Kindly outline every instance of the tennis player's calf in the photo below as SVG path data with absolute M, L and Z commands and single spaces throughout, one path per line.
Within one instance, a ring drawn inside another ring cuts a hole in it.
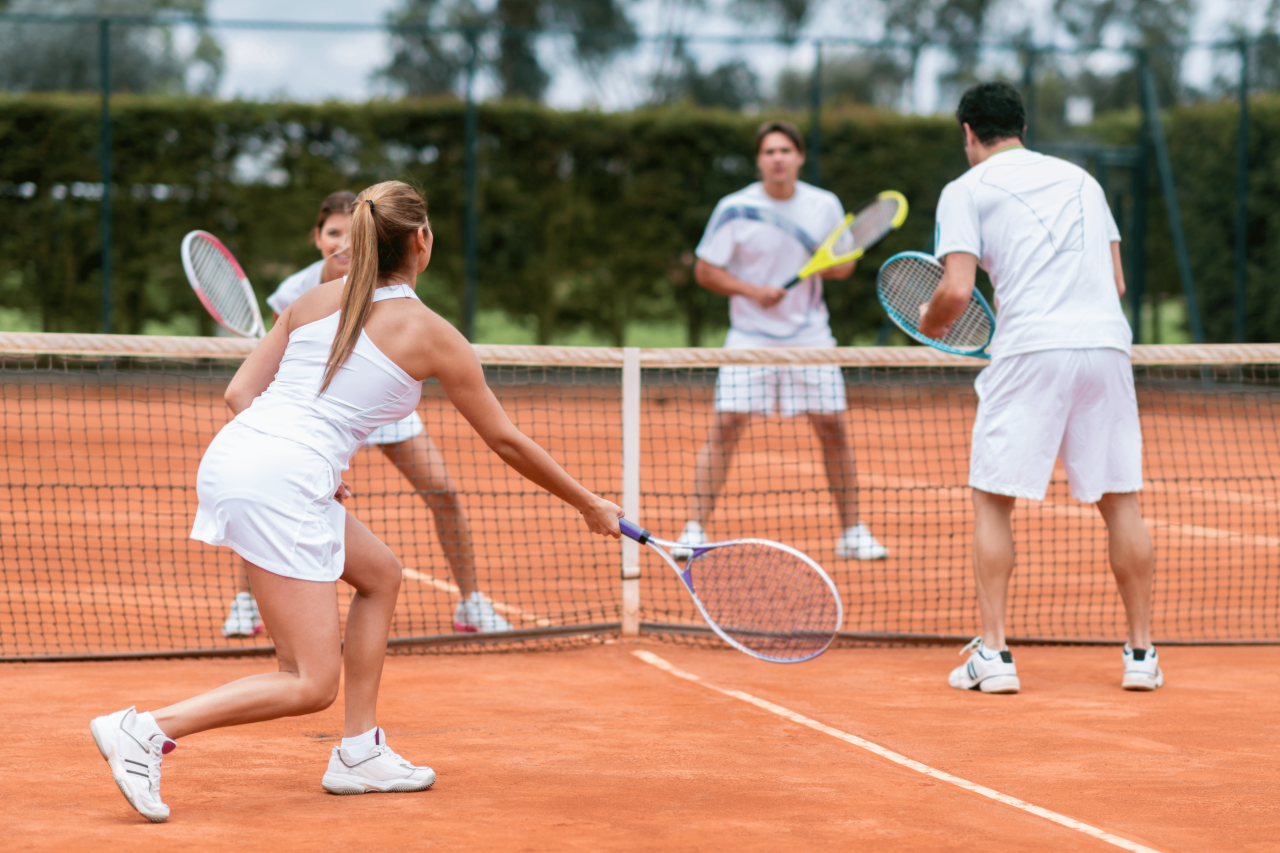
M 1151 595 L 1154 555 L 1152 544 L 1141 515 L 1137 493 L 1110 493 L 1102 496 L 1096 505 L 1107 526 L 1109 559 L 1126 612 L 1129 629 L 1129 643 L 1132 648 L 1150 648 Z M 973 489 L 972 499 L 975 511 L 974 568 L 983 628 L 983 645 L 992 650 L 1006 649 L 1005 622 L 1008 588 L 1015 562 L 1011 516 L 1016 498 Z

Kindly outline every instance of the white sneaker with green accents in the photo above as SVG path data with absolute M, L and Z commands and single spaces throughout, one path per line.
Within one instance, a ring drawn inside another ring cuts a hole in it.
M 990 651 L 985 648 L 982 638 L 978 637 L 965 646 L 959 654 L 971 653 L 967 663 L 953 670 L 949 677 L 949 686 L 964 690 L 978 690 L 985 693 L 1011 694 L 1019 692 L 1020 685 L 1011 651 Z
M 1163 674 L 1158 664 L 1158 655 L 1154 647 L 1147 649 L 1134 649 L 1126 642 L 1123 651 L 1124 674 L 1122 681 L 1122 689 L 1134 691 L 1152 691 L 1163 685 Z

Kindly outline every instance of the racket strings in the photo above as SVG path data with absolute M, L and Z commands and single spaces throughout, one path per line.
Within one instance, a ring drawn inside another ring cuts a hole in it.
M 853 247 L 866 249 L 881 240 L 894 229 L 893 221 L 898 212 L 899 204 L 895 199 L 882 199 L 874 202 L 856 213 L 850 228 Z
M 707 615 L 723 632 L 748 649 L 776 660 L 803 660 L 819 653 L 830 644 L 839 628 L 840 608 L 834 593 L 824 577 L 806 560 L 785 550 L 760 543 L 745 542 L 711 550 L 690 559 L 687 566 L 694 593 L 702 603 Z
M 191 258 L 193 270 L 202 290 L 225 323 L 247 335 L 252 333 L 255 325 L 253 311 L 247 299 L 240 272 L 219 248 L 203 238 L 191 242 Z
M 929 302 L 942 278 L 943 270 L 941 266 L 926 259 L 914 257 L 903 257 L 895 260 L 884 268 L 880 277 L 879 286 L 887 303 L 893 307 L 904 327 L 919 335 L 919 306 Z M 960 317 L 952 324 L 952 328 L 939 342 L 959 350 L 978 350 L 990 340 L 992 329 L 990 318 L 975 300 L 971 299 Z

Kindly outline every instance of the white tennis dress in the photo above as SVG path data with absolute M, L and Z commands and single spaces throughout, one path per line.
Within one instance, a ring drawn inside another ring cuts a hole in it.
M 268 303 L 277 314 L 283 314 L 286 309 L 306 292 L 322 283 L 323 271 L 326 261 L 322 259 L 285 279 L 267 299 Z M 369 446 L 379 446 L 399 443 L 413 438 L 425 432 L 424 423 L 416 411 L 411 411 L 401 420 L 387 424 L 371 432 L 363 442 Z
M 340 483 L 340 473 L 371 432 L 416 410 L 422 385 L 394 363 L 362 332 L 351 355 L 324 393 L 318 395 L 330 349 L 342 314 L 336 313 L 293 330 L 277 373 L 270 386 L 216 436 L 202 458 L 197 477 L 198 509 L 190 538 L 214 545 L 226 545 L 255 565 L 282 576 L 313 581 L 335 581 L 344 569 L 345 510 L 333 497 Z M 372 299 L 417 298 L 411 286 L 400 284 L 377 288 Z

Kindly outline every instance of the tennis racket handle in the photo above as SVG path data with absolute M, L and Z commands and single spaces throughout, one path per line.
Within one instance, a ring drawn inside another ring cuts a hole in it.
M 796 277 L 791 280 L 782 286 L 783 288 L 788 290 L 792 288 L 796 285 L 801 282 L 802 278 Z
M 622 534 L 642 544 L 646 544 L 650 537 L 650 532 L 624 519 L 619 519 L 619 525 Z

